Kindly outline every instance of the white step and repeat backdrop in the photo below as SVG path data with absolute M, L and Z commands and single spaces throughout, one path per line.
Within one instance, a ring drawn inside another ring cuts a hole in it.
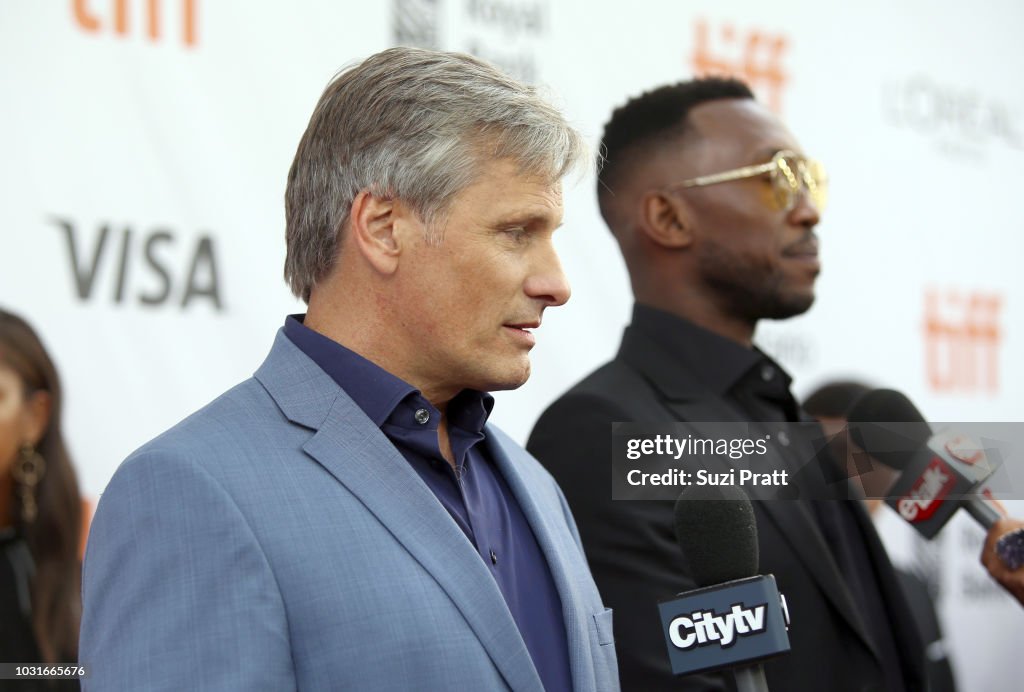
M 817 306 L 803 318 L 762 325 L 758 340 L 794 373 L 800 394 L 837 375 L 903 389 L 935 420 L 1020 420 L 1024 397 L 1022 361 L 1024 218 L 1019 189 L 1024 177 L 1024 50 L 1019 46 L 1024 7 L 1018 0 L 959 3 L 865 0 L 855 6 L 821 2 L 732 0 L 585 2 L 581 0 L 427 0 L 246 2 L 225 0 L 2 0 L 0 17 L 0 304 L 35 323 L 57 360 L 68 390 L 67 431 L 86 495 L 94 502 L 123 456 L 256 369 L 286 313 L 300 311 L 281 278 L 284 251 L 282 198 L 288 166 L 313 105 L 330 77 L 344 65 L 397 42 L 473 52 L 542 85 L 595 143 L 611 109 L 646 88 L 709 71 L 727 71 L 745 77 L 832 174 L 832 201 L 820 227 L 824 266 Z M 499 395 L 494 419 L 522 441 L 543 405 L 614 352 L 631 304 L 624 267 L 597 211 L 591 175 L 566 191 L 566 223 L 558 242 L 575 294 L 568 306 L 548 313 L 534 357 L 534 378 L 519 391 Z M 956 522 L 936 543 L 921 545 L 890 517 L 881 523 L 898 561 L 929 564 L 962 689 L 1015 690 L 1024 612 L 994 588 L 976 563 L 981 532 L 968 521 Z

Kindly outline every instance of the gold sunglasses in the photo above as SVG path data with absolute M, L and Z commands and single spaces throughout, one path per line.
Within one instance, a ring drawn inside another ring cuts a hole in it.
M 672 188 L 684 188 L 699 187 L 754 177 L 760 175 L 769 174 L 775 203 L 780 211 L 788 212 L 795 207 L 802 186 L 807 192 L 809 197 L 819 212 L 823 210 L 827 201 L 828 180 L 823 166 L 818 161 L 801 157 L 789 150 L 780 150 L 774 154 L 770 162 L 697 177 L 671 185 Z

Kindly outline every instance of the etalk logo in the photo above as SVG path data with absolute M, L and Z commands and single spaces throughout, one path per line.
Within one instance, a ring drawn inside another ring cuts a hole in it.
M 927 521 L 934 515 L 944 498 L 949 494 L 956 482 L 955 476 L 951 470 L 937 455 L 931 461 L 928 466 L 907 494 L 898 500 L 897 509 L 901 516 L 909 522 L 915 523 Z

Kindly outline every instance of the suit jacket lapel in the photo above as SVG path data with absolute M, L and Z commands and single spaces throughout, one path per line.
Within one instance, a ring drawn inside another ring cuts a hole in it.
M 571 558 L 576 558 L 582 563 L 585 559 L 579 547 L 567 531 L 558 529 L 551 519 L 540 510 L 528 485 L 514 460 L 525 453 L 512 447 L 513 442 L 492 425 L 487 425 L 487 442 L 492 458 L 516 499 L 532 531 L 545 558 L 561 601 L 569 651 L 570 665 L 576 690 L 594 689 L 596 683 L 588 634 L 589 630 L 587 620 L 588 614 L 579 608 L 579 589 L 574 579 L 579 570 L 572 569 L 567 561 Z M 561 516 L 555 518 L 561 526 Z
M 458 607 L 512 690 L 542 690 L 541 682 L 513 618 L 496 583 L 473 546 L 426 485 L 386 437 L 331 378 L 280 333 L 270 355 L 256 376 L 291 421 L 317 430 L 303 448 L 367 507 L 404 547 L 428 571 Z
M 806 505 L 799 501 L 771 500 L 759 503 L 764 514 L 776 523 L 781 534 L 809 572 L 814 576 L 828 599 L 877 658 L 878 654 L 873 640 L 869 635 L 865 624 L 853 601 L 831 552 Z

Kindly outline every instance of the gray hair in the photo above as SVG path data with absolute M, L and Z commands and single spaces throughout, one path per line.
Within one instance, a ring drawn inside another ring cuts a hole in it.
M 440 242 L 436 229 L 443 220 L 453 197 L 477 179 L 483 165 L 495 159 L 512 159 L 522 172 L 555 182 L 585 162 L 589 154 L 585 140 L 535 88 L 516 81 L 489 64 L 470 55 L 401 47 L 385 50 L 338 74 L 326 88 L 312 115 L 289 172 L 285 196 L 287 252 L 284 275 L 294 294 L 307 302 L 313 286 L 330 272 L 337 256 L 342 229 L 348 220 L 353 199 L 362 191 L 407 202 L 425 224 L 430 242 Z

